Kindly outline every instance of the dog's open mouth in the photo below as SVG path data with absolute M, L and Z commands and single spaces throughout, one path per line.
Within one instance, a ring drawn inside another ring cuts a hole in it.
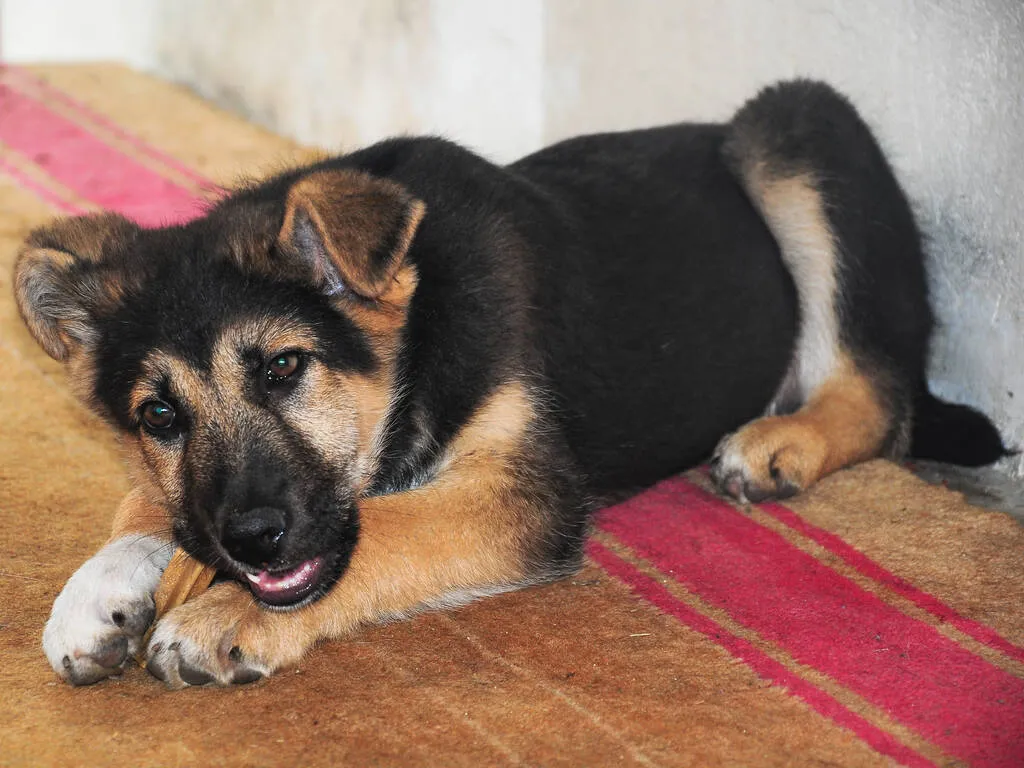
M 282 571 L 270 572 L 265 570 L 254 574 L 246 573 L 251 591 L 262 602 L 275 607 L 289 607 L 294 606 L 312 595 L 322 583 L 326 574 L 325 561 L 324 557 L 316 557 L 302 563 L 294 568 Z

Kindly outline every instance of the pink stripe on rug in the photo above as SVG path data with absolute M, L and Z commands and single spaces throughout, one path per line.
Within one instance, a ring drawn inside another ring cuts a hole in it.
M 193 193 L 132 160 L 73 123 L 55 114 L 36 101 L 0 83 L 0 141 L 79 196 L 105 209 L 118 212 L 146 227 L 177 223 L 193 218 L 201 211 L 201 204 Z
M 962 615 L 939 598 L 913 585 L 872 560 L 868 556 L 851 546 L 839 536 L 813 525 L 785 506 L 772 502 L 767 502 L 756 506 L 788 527 L 817 543 L 840 558 L 860 573 L 889 588 L 912 601 L 916 605 L 981 643 L 1001 652 L 1013 659 L 1024 662 L 1024 648 L 1009 641 L 992 628 Z M 711 473 L 705 464 L 695 470 L 707 477 Z
M 811 524 L 786 507 L 773 503 L 757 505 L 764 511 L 788 527 L 817 543 L 840 558 L 860 573 L 882 584 L 910 600 L 916 605 L 976 640 L 1019 661 L 1024 661 L 1024 648 L 1013 644 L 985 625 L 963 616 L 934 596 L 916 587 L 873 561 L 850 545 L 838 536 Z
M 721 625 L 691 608 L 671 594 L 666 588 L 618 557 L 611 551 L 596 541 L 590 541 L 587 550 L 588 555 L 607 572 L 624 582 L 637 594 L 687 626 L 704 635 L 749 666 L 759 675 L 777 685 L 784 687 L 820 714 L 849 730 L 879 753 L 890 757 L 907 766 L 934 766 L 935 764 L 900 742 L 894 737 L 850 710 L 827 693 L 795 674 L 744 639 L 733 634 Z
M 176 158 L 155 148 L 108 118 L 91 109 L 85 104 L 51 85 L 43 79 L 34 75 L 23 68 L 8 64 L 0 64 L 0 74 L 6 83 L 22 91 L 27 87 L 42 92 L 49 98 L 76 112 L 81 119 L 104 129 L 137 149 L 148 157 L 164 165 L 193 180 L 199 186 L 213 189 L 215 185 L 207 178 Z
M 52 206 L 66 213 L 74 215 L 84 213 L 84 210 L 35 180 L 12 165 L 0 158 L 0 172 L 12 178 L 22 187 L 30 191 Z
M 753 522 L 729 504 L 677 477 L 599 515 L 598 524 L 655 566 L 709 603 L 727 611 L 734 619 L 790 653 L 800 663 L 814 667 L 887 712 L 951 754 L 978 765 L 1018 767 L 1024 754 L 1024 682 L 959 646 L 928 625 L 907 616 L 787 542 L 782 536 Z

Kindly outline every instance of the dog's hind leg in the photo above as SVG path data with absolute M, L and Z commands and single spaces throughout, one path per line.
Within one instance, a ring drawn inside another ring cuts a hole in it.
M 732 122 L 724 150 L 725 158 L 774 236 L 798 291 L 800 325 L 790 369 L 766 415 L 722 440 L 712 460 L 712 474 L 719 487 L 736 498 L 754 501 L 795 494 L 830 472 L 876 456 L 901 457 L 909 447 L 913 396 L 924 377 L 925 356 L 932 319 L 928 304 L 920 237 L 909 206 L 876 141 L 851 105 L 826 85 L 798 80 L 765 90 L 743 108 Z

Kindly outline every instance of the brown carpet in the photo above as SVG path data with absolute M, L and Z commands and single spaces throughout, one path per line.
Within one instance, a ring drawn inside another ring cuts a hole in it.
M 1024 530 L 1009 517 L 968 506 L 958 494 L 925 484 L 899 468 L 879 461 L 835 476 L 793 503 L 739 510 L 709 494 L 702 473 L 673 480 L 602 516 L 588 568 L 572 581 L 494 598 L 464 609 L 374 629 L 314 651 L 300 667 L 245 689 L 167 691 L 135 668 L 121 679 L 78 690 L 57 682 L 40 649 L 40 635 L 52 601 L 67 577 L 103 540 L 113 511 L 127 484 L 115 445 L 98 419 L 71 398 L 59 367 L 39 350 L 17 318 L 10 287 L 14 251 L 28 230 L 60 212 L 111 206 L 149 222 L 208 190 L 207 177 L 222 183 L 306 156 L 302 149 L 209 106 L 176 88 L 110 65 L 0 71 L 0 640 L 0 765 L 471 765 L 1024 765 Z M 102 150 L 119 154 L 85 173 L 85 157 Z M 167 183 L 138 193 L 147 172 Z M 122 160 L 131 178 L 108 175 Z

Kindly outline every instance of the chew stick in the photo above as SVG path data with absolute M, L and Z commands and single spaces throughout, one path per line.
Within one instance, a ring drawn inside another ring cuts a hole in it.
M 144 638 L 137 659 L 141 665 L 145 665 L 144 652 L 157 621 L 170 610 L 180 605 L 205 591 L 211 584 L 216 574 L 215 569 L 197 561 L 179 547 L 174 552 L 154 595 L 156 613 L 154 621 Z

